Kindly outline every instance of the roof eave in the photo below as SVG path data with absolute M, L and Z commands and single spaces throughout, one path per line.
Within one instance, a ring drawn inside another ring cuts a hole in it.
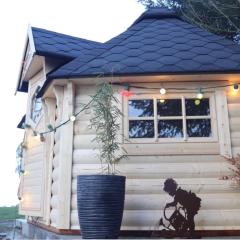
M 30 25 L 28 27 L 26 39 L 24 48 L 22 56 L 22 60 L 20 66 L 16 88 L 15 93 L 15 95 L 18 91 L 23 92 L 27 92 L 27 90 L 22 86 L 24 81 L 24 75 L 25 75 L 28 68 L 29 67 L 34 55 L 36 51 L 33 38 L 32 29 Z M 29 48 L 29 52 L 27 55 L 28 47 Z
M 167 81 L 167 77 L 169 77 L 175 81 L 184 81 L 181 79 L 185 79 L 187 81 L 229 81 L 233 83 L 235 82 L 239 82 L 240 74 L 240 70 L 238 71 L 224 71 L 212 72 L 208 71 L 202 72 L 171 72 L 161 73 L 157 72 L 147 73 L 138 74 L 134 73 L 114 74 L 114 76 L 110 73 L 108 74 L 104 74 L 104 77 L 108 77 L 112 78 L 113 77 L 117 77 L 121 82 L 120 78 L 126 82 L 130 81 L 139 82 L 149 82 L 147 77 L 152 78 L 153 82 L 163 81 Z M 80 75 L 63 76 L 49 76 L 41 88 L 38 94 L 38 97 L 42 97 L 46 91 L 53 81 L 63 79 L 79 79 L 99 78 L 100 74 L 96 74 Z

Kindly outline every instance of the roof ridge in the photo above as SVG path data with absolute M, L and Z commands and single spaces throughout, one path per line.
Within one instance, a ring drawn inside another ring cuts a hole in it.
M 155 19 L 172 18 L 180 18 L 176 12 L 171 9 L 169 9 L 166 7 L 154 7 L 150 8 L 146 11 L 141 14 L 139 18 L 137 18 L 134 22 L 130 27 L 131 27 L 136 24 L 145 19 Z

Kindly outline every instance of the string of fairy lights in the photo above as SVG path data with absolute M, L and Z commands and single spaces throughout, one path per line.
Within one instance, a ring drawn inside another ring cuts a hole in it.
M 130 97 L 135 94 L 130 90 L 133 89 L 137 89 L 154 90 L 158 90 L 160 94 L 163 97 L 159 100 L 163 103 L 166 100 L 164 98 L 168 92 L 169 91 L 196 91 L 196 101 L 197 99 L 196 105 L 200 104 L 200 100 L 204 98 L 204 92 L 208 90 L 212 90 L 222 88 L 231 87 L 233 91 L 237 93 L 239 91 L 239 87 L 240 83 L 229 84 L 197 88 L 193 88 L 177 87 L 179 88 L 173 87 L 175 88 L 171 87 L 166 88 L 162 87 L 161 88 L 153 87 L 148 87 L 136 85 L 119 83 L 112 83 L 112 85 L 120 86 L 124 89 L 120 92 L 123 97 Z M 94 98 L 92 98 L 88 103 L 84 105 L 82 109 L 76 113 L 70 116 L 69 118 L 58 125 L 54 127 L 50 124 L 47 125 L 48 130 L 47 131 L 39 132 L 33 129 L 30 124 L 24 123 L 23 126 L 25 128 L 32 129 L 33 133 L 33 136 L 39 138 L 41 142 L 42 141 L 46 140 L 45 139 L 44 135 L 54 132 L 61 127 L 70 122 L 74 122 L 79 114 L 84 111 L 88 109 L 94 100 Z
M 122 83 L 112 83 L 112 85 L 118 86 L 122 87 L 120 94 L 124 97 L 128 98 L 134 95 L 138 95 L 140 93 L 135 93 L 131 90 L 134 89 L 138 89 L 155 91 L 155 90 L 159 92 L 160 94 L 160 103 L 164 103 L 167 98 L 167 94 L 170 92 L 177 91 L 193 91 L 197 94 L 196 95 L 195 105 L 199 105 L 202 98 L 203 100 L 204 96 L 204 93 L 211 90 L 230 87 L 231 88 L 233 92 L 237 94 L 239 91 L 239 87 L 240 83 L 229 84 L 198 88 L 172 87 L 165 88 L 163 87 L 158 88 L 156 87 L 149 87 L 136 85 L 132 84 Z M 54 126 L 50 124 L 46 125 L 48 130 L 40 132 L 32 128 L 31 124 L 24 123 L 23 126 L 26 129 L 31 129 L 33 133 L 31 134 L 42 142 L 45 141 L 45 135 L 49 134 L 56 131 L 58 129 L 67 124 L 71 122 L 75 122 L 79 114 L 86 110 L 90 108 L 91 105 L 94 100 L 94 97 L 86 104 L 76 113 L 72 115 L 66 120 L 62 122 L 58 125 Z M 20 175 L 28 175 L 29 173 L 26 169 L 22 169 L 21 165 L 20 163 L 19 174 Z M 23 140 L 23 142 L 19 145 L 23 148 L 19 151 L 21 156 L 22 158 L 22 150 L 26 147 Z M 23 197 L 19 195 L 19 200 L 23 202 Z

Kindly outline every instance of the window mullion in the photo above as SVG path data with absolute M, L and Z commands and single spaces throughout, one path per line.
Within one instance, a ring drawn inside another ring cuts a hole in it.
M 157 106 L 157 98 L 154 98 L 154 130 L 155 142 L 159 141 L 158 140 L 158 121 Z
M 186 97 L 182 96 L 182 107 L 183 121 L 183 140 L 186 141 L 187 141 L 187 133 L 186 118 L 186 113 L 185 102 L 185 98 Z

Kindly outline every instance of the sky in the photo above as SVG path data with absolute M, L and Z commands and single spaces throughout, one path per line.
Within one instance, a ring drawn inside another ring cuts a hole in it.
M 0 131 L 1 135 L 0 142 L 1 157 L 0 162 L 0 206 L 8 206 L 18 204 L 17 193 L 19 178 L 15 172 L 16 164 L 16 148 L 22 140 L 24 131 L 16 128 L 17 125 L 26 111 L 26 107 L 27 93 L 18 93 L 14 95 L 27 34 L 27 30 L 29 25 L 46 29 L 70 35 L 96 41 L 104 42 L 126 30 L 141 14 L 145 8 L 135 0 L 43 0 L 39 1 L 33 0 L 7 0 L 5 1 L 0 1 L 0 69 L 2 86 L 0 96 L 0 107 L 1 111 L 0 124 Z

